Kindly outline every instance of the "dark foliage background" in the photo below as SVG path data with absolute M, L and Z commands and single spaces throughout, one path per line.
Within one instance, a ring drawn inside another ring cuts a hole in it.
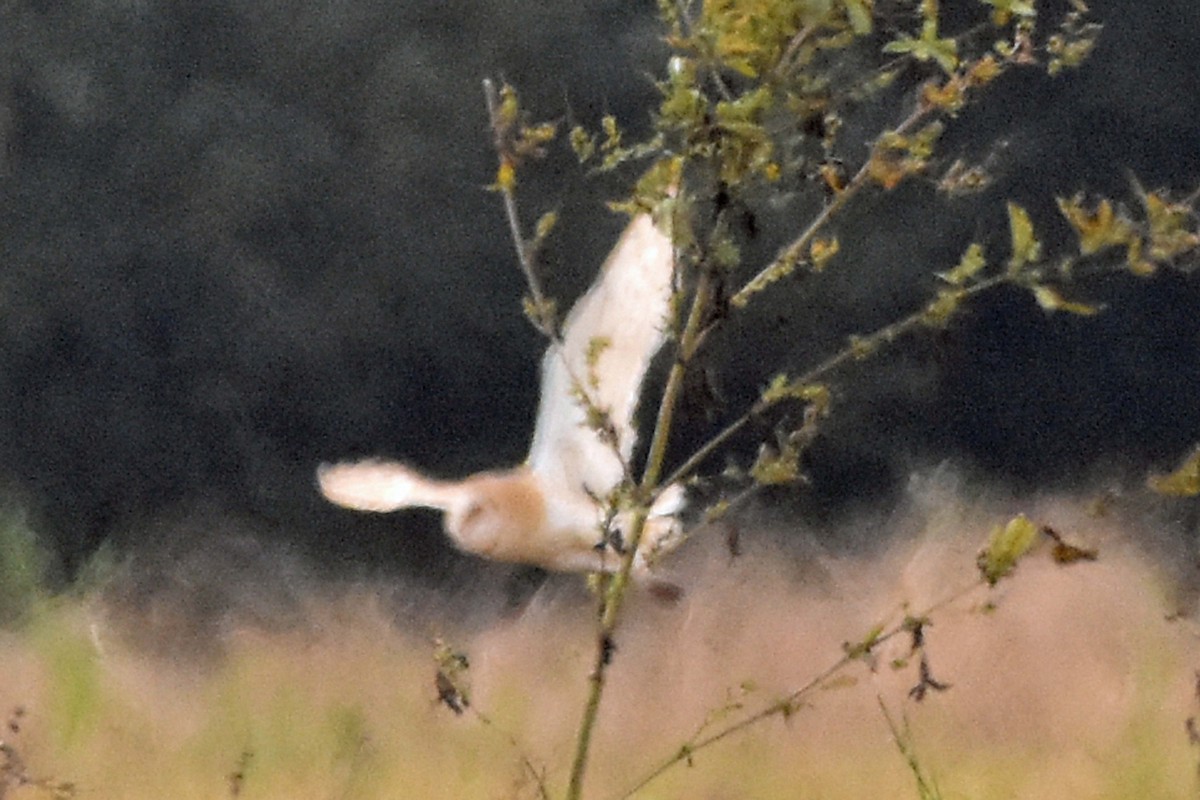
M 331 569 L 375 569 L 440 577 L 476 568 L 448 552 L 432 516 L 358 517 L 325 506 L 312 489 L 318 461 L 373 452 L 401 457 L 448 475 L 522 459 L 536 402 L 539 340 L 520 315 L 521 288 L 498 199 L 484 190 L 494 170 L 479 79 L 503 74 L 539 114 L 594 125 L 609 112 L 644 130 L 662 57 L 650 2 L 283 0 L 165 2 L 161 0 L 12 0 L 0 8 L 0 470 L 11 493 L 32 509 L 69 567 L 107 538 L 122 544 L 203 541 L 235 527 L 315 555 Z M 1025 296 L 1001 294 L 982 302 L 954 325 L 842 377 L 833 420 L 813 456 L 813 511 L 886 494 L 914 466 L 947 458 L 1016 489 L 1067 485 L 1107 469 L 1126 476 L 1169 465 L 1200 435 L 1198 290 L 1194 278 L 1164 275 L 1147 282 L 1115 278 L 1089 292 L 1110 307 L 1100 319 L 1047 317 Z M 1095 0 L 1094 14 L 1107 24 L 1099 49 L 1084 70 L 1051 80 L 1031 74 L 1009 78 L 950 131 L 949 153 L 983 158 L 986 143 L 999 137 L 995 185 L 976 199 L 941 205 L 919 184 L 862 204 L 839 226 L 844 252 L 824 284 L 790 287 L 759 307 L 759 318 L 731 324 L 732 343 L 713 352 L 726 414 L 735 414 L 780 365 L 802 368 L 845 339 L 915 308 L 931 287 L 930 271 L 951 266 L 971 238 L 1002 252 L 1007 237 L 1003 198 L 1014 198 L 1060 236 L 1052 195 L 1083 189 L 1128 196 L 1130 172 L 1149 186 L 1192 190 L 1200 180 L 1200 7 L 1190 0 Z M 552 292 L 569 301 L 585 284 L 622 224 L 599 203 L 617 184 L 583 177 L 565 156 L 548 159 L 523 187 L 528 216 L 557 207 L 564 222 L 547 255 Z M 688 417 L 687 437 L 702 435 L 708 410 L 696 406 Z

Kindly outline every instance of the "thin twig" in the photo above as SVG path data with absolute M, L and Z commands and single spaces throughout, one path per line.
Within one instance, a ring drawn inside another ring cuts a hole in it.
M 529 245 L 524 235 L 515 193 L 510 185 L 500 183 L 497 188 L 502 197 L 510 233 L 516 252 L 519 265 L 523 273 L 536 308 L 547 309 L 547 300 L 532 260 Z M 502 163 L 511 157 L 505 137 L 505 127 L 500 117 L 500 99 L 498 90 L 492 80 L 485 78 L 482 82 L 497 154 Z M 558 340 L 557 326 L 551 320 L 538 318 L 534 323 L 542 333 L 552 340 Z
M 697 753 L 766 719 L 776 716 L 789 716 L 797 711 L 802 699 L 852 663 L 862 660 L 862 652 L 848 652 L 836 662 L 789 694 L 703 738 L 686 742 L 673 754 L 650 771 L 631 788 L 619 796 L 619 800 L 628 800 L 674 766 L 690 759 Z M 982 578 L 953 592 L 926 608 L 919 616 L 927 617 L 988 585 Z M 871 639 L 869 649 L 873 649 L 898 636 L 910 631 L 908 617 L 904 620 Z
M 872 165 L 876 155 L 873 149 L 871 154 L 852 178 L 822 209 L 802 233 L 779 251 L 773 260 L 730 298 L 730 304 L 734 307 L 742 306 L 758 291 L 757 287 L 769 282 L 771 274 L 779 270 L 782 265 L 797 264 L 817 233 L 868 183 Z M 893 129 L 877 137 L 877 142 L 890 135 L 902 135 L 911 129 L 931 111 L 931 107 L 919 102 L 909 116 Z
M 939 792 L 926 776 L 914 749 L 912 745 L 911 736 L 907 718 L 905 718 L 903 731 L 896 723 L 881 695 L 877 695 L 877 701 L 894 742 L 916 780 L 919 797 L 923 800 L 934 800 L 940 797 Z
M 484 725 L 500 733 L 517 752 L 523 768 L 533 780 L 540 800 L 552 800 L 545 779 L 545 769 L 539 770 L 528 755 L 524 752 L 514 734 L 498 725 L 489 717 L 478 711 L 472 706 L 471 713 Z
M 544 778 L 544 769 L 539 771 L 531 759 L 524 751 L 515 734 L 504 726 L 495 722 L 493 718 L 480 710 L 471 702 L 468 682 L 469 664 L 466 655 L 454 651 L 436 632 L 432 632 L 432 642 L 434 646 L 434 657 L 438 667 L 435 680 L 439 701 L 457 715 L 468 714 L 484 727 L 505 740 L 519 756 L 523 768 L 533 780 L 537 787 L 540 800 L 551 800 Z M 239 765 L 238 780 L 242 780 L 239 773 L 244 772 L 244 765 Z
M 772 71 L 772 76 L 777 79 L 782 77 L 790 70 L 792 60 L 799 49 L 816 30 L 816 23 L 810 23 L 795 34 L 789 42 Z
M 598 404 L 588 390 L 587 384 L 578 376 L 566 356 L 562 331 L 555 318 L 545 311 L 552 307 L 534 268 L 534 260 L 529 241 L 525 239 L 514 187 L 501 181 L 497 187 L 502 198 L 510 234 L 521 270 L 528 286 L 536 314 L 530 315 L 530 322 L 559 349 L 558 357 L 570 380 L 572 392 L 588 418 L 600 418 L 611 430 L 616 430 L 607 410 Z M 492 80 L 486 78 L 482 81 L 497 156 L 501 164 L 513 159 L 506 136 L 505 124 L 500 118 L 500 94 Z M 599 437 L 608 444 L 621 467 L 624 480 L 632 481 L 632 469 L 627 458 L 622 454 L 619 440 Z
M 795 382 L 799 384 L 813 383 L 850 360 L 863 357 L 863 353 L 872 354 L 881 347 L 897 340 L 926 324 L 928 310 L 926 306 L 902 319 L 887 325 L 871 333 L 854 339 L 842 349 L 798 377 Z M 701 464 L 718 449 L 774 404 L 766 403 L 760 399 L 747 411 L 731 422 L 692 453 L 661 485 L 668 486 L 689 478 Z M 998 275 L 961 289 L 961 300 L 965 300 L 1003 284 L 1011 282 L 1012 278 L 1007 275 Z

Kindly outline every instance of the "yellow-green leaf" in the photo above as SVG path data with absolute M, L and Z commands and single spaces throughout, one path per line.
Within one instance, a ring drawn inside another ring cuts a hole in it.
M 966 83 L 973 88 L 989 83 L 1002 73 L 1002 67 L 992 54 L 986 54 L 969 65 L 966 74 Z
M 510 192 L 516 187 L 516 168 L 512 161 L 508 159 L 503 159 L 498 167 L 495 181 L 489 188 L 495 191 L 506 192 Z
M 872 12 L 873 0 L 844 0 L 846 14 L 854 33 L 861 36 L 871 33 L 873 25 Z
M 947 113 L 952 116 L 956 115 L 966 101 L 966 94 L 964 90 L 964 82 L 955 77 L 947 79 L 944 84 L 938 84 L 932 81 L 926 83 L 922 89 L 922 98 L 923 102 Z
M 1054 288 L 1043 285 L 1035 285 L 1030 288 L 1038 304 L 1042 309 L 1050 312 L 1059 311 L 1084 316 L 1091 316 L 1096 314 L 1100 311 L 1101 307 L 1064 299 Z
M 1036 262 L 1040 258 L 1041 250 L 1041 243 L 1037 238 L 1030 218 L 1026 210 L 1022 206 L 1010 201 L 1007 205 L 1010 228 L 1012 254 L 1008 266 L 1008 271 L 1010 275 L 1020 272 L 1023 267 L 1032 262 Z
M 937 277 L 953 286 L 960 287 L 966 284 L 976 275 L 987 266 L 982 244 L 976 243 L 971 243 L 961 258 L 957 266 L 945 273 L 937 273 Z
M 1142 197 L 1148 221 L 1150 225 L 1150 258 L 1156 261 L 1164 261 L 1169 260 L 1200 245 L 1200 236 L 1188 228 L 1193 213 L 1190 207 L 1184 204 L 1168 202 L 1155 193 L 1145 193 Z
M 704 521 L 707 523 L 714 522 L 721 519 L 727 514 L 731 507 L 730 502 L 726 499 L 720 499 L 711 506 L 707 508 L 704 514 Z
M 923 22 L 920 38 L 903 35 L 884 45 L 883 52 L 910 55 L 920 61 L 934 60 L 947 74 L 953 74 L 958 67 L 957 42 L 952 38 L 941 38 L 938 34 L 938 5 L 936 0 L 923 0 L 922 5 Z
M 884 631 L 884 625 L 875 625 L 860 641 L 854 642 L 844 642 L 842 648 L 848 658 L 855 659 L 862 659 L 868 656 L 874 647 L 879 643 Z
M 1014 17 L 1031 19 L 1036 17 L 1036 10 L 1032 0 L 981 0 L 986 4 L 993 7 L 992 18 L 993 23 L 998 26 L 1004 26 Z
M 537 148 L 552 141 L 557 136 L 557 123 L 550 122 L 523 126 L 520 133 L 521 138 L 525 146 L 529 148 Z
M 815 272 L 822 272 L 829 260 L 839 252 L 840 246 L 838 239 L 835 237 L 830 239 L 817 238 L 813 240 L 810 249 L 810 255 L 812 267 Z
M 903 36 L 898 39 L 884 45 L 883 51 L 887 53 L 911 55 L 919 61 L 925 61 L 934 60 L 948 74 L 953 73 L 958 64 L 957 51 L 957 45 L 956 40 L 933 37 L 912 38 L 914 37 Z
M 938 292 L 937 296 L 930 302 L 922 313 L 921 322 L 930 327 L 943 327 L 958 309 L 965 295 L 964 290 L 956 289 L 944 289 Z
M 555 328 L 557 309 L 556 303 L 552 299 L 544 298 L 539 302 L 531 297 L 527 296 L 522 299 L 523 311 L 526 317 L 539 331 L 552 332 Z
M 993 585 L 1013 571 L 1021 558 L 1027 553 L 1037 540 L 1041 528 L 1022 514 L 1015 517 L 1004 525 L 998 526 L 993 530 L 987 546 L 978 556 L 977 565 L 982 575 L 989 585 Z
M 751 476 L 757 484 L 766 486 L 779 485 L 794 483 L 800 480 L 799 457 L 798 451 L 791 451 L 777 452 L 772 448 L 764 444 L 760 449 L 757 458 L 750 471 Z
M 497 110 L 497 124 L 506 127 L 510 127 L 516 124 L 521 115 L 521 110 L 518 96 L 514 87 L 506 83 L 500 89 L 500 104 Z
M 1090 255 L 1109 247 L 1127 245 L 1135 233 L 1129 221 L 1116 214 L 1110 201 L 1104 198 L 1093 211 L 1083 207 L 1082 200 L 1078 196 L 1071 199 L 1057 198 L 1058 207 L 1079 236 L 1080 254 Z
M 570 132 L 569 137 L 570 144 L 578 159 L 582 163 L 590 159 L 594 154 L 596 150 L 596 139 L 580 126 L 574 126 Z
M 555 226 L 558 220 L 558 216 L 556 212 L 551 211 L 545 213 L 538 219 L 535 230 L 535 241 L 541 242 L 548 236 Z
M 727 236 L 722 236 L 709 243 L 709 257 L 714 266 L 726 270 L 731 270 L 739 264 L 741 259 L 741 253 L 736 243 Z
M 1147 480 L 1150 489 L 1159 494 L 1177 497 L 1194 497 L 1200 494 L 1200 447 L 1198 447 L 1172 472 L 1165 475 L 1153 475 Z
M 927 160 L 935 154 L 936 145 L 945 129 L 945 125 L 940 121 L 934 121 L 924 126 L 910 137 L 908 148 L 910 154 L 914 157 L 923 161 Z
M 787 399 L 799 400 L 813 404 L 818 414 L 823 415 L 827 412 L 831 397 L 828 387 L 823 384 L 806 383 L 789 377 L 786 373 L 779 373 L 773 377 L 767 388 L 763 391 L 760 400 L 763 405 L 770 406 Z
M 1140 277 L 1147 277 L 1153 275 L 1157 269 L 1157 264 L 1143 256 L 1143 239 L 1139 236 L 1133 236 L 1128 245 L 1127 250 L 1126 263 L 1132 273 Z
M 878 338 L 869 336 L 853 335 L 849 335 L 849 347 L 853 357 L 856 360 L 863 360 L 873 354 L 879 347 L 881 343 Z

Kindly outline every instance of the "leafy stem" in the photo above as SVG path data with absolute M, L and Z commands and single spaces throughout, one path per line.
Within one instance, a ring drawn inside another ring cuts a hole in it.
M 892 343 L 912 332 L 930 324 L 930 306 L 926 306 L 869 334 L 852 337 L 847 345 L 792 381 L 796 385 L 814 384 L 849 361 L 865 358 L 884 346 Z M 752 422 L 778 402 L 769 398 L 760 398 L 748 410 L 728 424 L 693 452 L 662 484 L 666 486 L 685 480 L 693 475 L 704 461 Z M 1009 275 L 997 275 L 956 291 L 955 298 L 960 302 L 1012 281 Z
M 548 300 L 534 266 L 534 250 L 524 236 L 515 190 L 515 171 L 518 159 L 510 140 L 513 128 L 518 124 L 519 109 L 514 98 L 510 103 L 491 79 L 483 79 L 483 87 L 496 151 L 500 162 L 494 187 L 502 198 L 511 238 L 515 247 L 517 258 L 532 299 L 531 321 L 539 331 L 553 341 L 559 338 L 553 311 L 553 303 Z
M 744 307 L 751 297 L 774 280 L 773 276 L 783 271 L 789 271 L 803 259 L 805 251 L 809 248 L 815 237 L 829 222 L 873 177 L 877 153 L 873 152 L 847 184 L 838 190 L 809 224 L 796 238 L 782 248 L 771 262 L 743 285 L 730 299 L 730 304 L 735 307 Z M 879 143 L 890 137 L 902 136 L 909 131 L 931 111 L 931 107 L 921 102 L 896 128 L 879 137 Z
M 580 800 L 593 734 L 615 646 L 613 640 L 619 620 L 619 613 L 627 593 L 632 567 L 639 548 L 648 513 L 648 505 L 644 501 L 635 508 L 619 570 L 605 580 L 594 664 L 589 677 L 589 690 L 576 740 L 576 748 L 568 783 L 567 800 Z M 672 366 L 660 402 L 653 435 L 639 488 L 643 496 L 649 497 L 658 486 L 675 413 L 683 386 L 688 362 L 698 346 L 713 297 L 713 276 L 706 270 L 700 278 L 678 346 L 678 356 Z

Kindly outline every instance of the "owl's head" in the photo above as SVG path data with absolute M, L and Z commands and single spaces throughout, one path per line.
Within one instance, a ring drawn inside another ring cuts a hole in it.
M 444 519 L 445 530 L 458 548 L 464 551 L 503 561 L 536 562 L 539 548 L 544 546 L 546 537 L 545 500 L 536 480 L 524 469 L 508 472 L 484 473 L 465 480 L 457 488 L 457 496 L 447 509 Z

